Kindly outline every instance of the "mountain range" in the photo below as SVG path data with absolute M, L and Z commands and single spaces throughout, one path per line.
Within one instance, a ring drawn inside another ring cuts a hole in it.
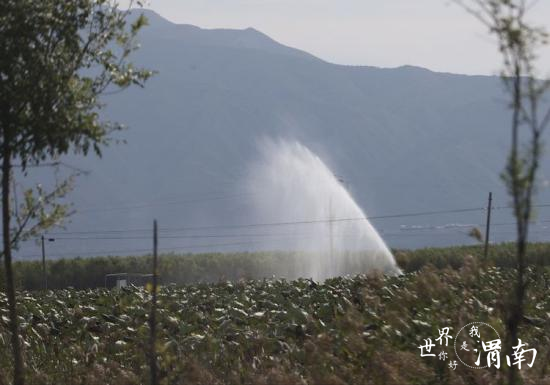
M 258 141 L 266 138 L 297 140 L 319 156 L 343 182 L 369 217 L 393 216 L 371 221 L 391 247 L 422 247 L 476 242 L 466 234 L 472 226 L 484 227 L 487 193 L 494 192 L 494 241 L 514 239 L 508 198 L 499 175 L 504 167 L 510 139 L 510 113 L 501 80 L 493 76 L 469 76 L 436 72 L 416 67 L 382 68 L 331 64 L 302 51 L 282 45 L 252 27 L 244 30 L 208 29 L 172 23 L 151 11 L 145 11 L 149 24 L 140 35 L 141 46 L 132 59 L 138 65 L 158 72 L 143 89 L 133 88 L 105 98 L 104 118 L 125 124 L 129 128 L 115 135 L 126 142 L 105 148 L 102 158 L 70 156 L 63 162 L 91 172 L 78 178 L 75 189 L 69 197 L 76 211 L 63 230 L 51 230 L 49 237 L 57 239 L 47 245 L 49 255 L 56 256 L 145 253 L 150 247 L 150 228 L 155 217 L 166 236 L 161 243 L 162 250 L 197 252 L 211 250 L 252 250 L 258 247 L 247 241 L 252 230 L 230 226 L 270 222 L 273 218 L 255 218 L 247 213 L 248 192 L 243 190 L 248 167 L 258 158 Z M 537 203 L 550 202 L 545 173 L 549 164 L 545 159 Z M 19 258 L 38 257 L 40 248 L 34 244 L 25 244 L 18 253 Z M 535 227 L 533 239 L 545 239 L 545 226 Z M 36 170 L 34 178 L 47 178 L 51 173 Z M 550 217 L 541 206 L 538 218 Z M 275 218 L 282 223 L 289 218 Z

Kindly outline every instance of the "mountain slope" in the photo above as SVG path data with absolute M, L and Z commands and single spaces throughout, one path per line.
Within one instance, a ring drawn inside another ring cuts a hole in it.
M 483 207 L 489 191 L 494 191 L 496 206 L 506 205 L 508 201 L 498 176 L 503 167 L 508 146 L 509 116 L 499 78 L 445 74 L 408 66 L 392 69 L 332 65 L 303 52 L 281 45 L 256 30 L 206 30 L 187 25 L 175 25 L 148 11 L 151 26 L 142 31 L 142 47 L 135 56 L 135 63 L 159 71 L 144 89 L 132 89 L 107 99 L 106 117 L 127 124 L 130 128 L 117 135 L 128 143 L 106 149 L 102 160 L 71 158 L 66 161 L 93 172 L 82 177 L 70 198 L 78 212 L 67 227 L 68 232 L 140 229 L 149 228 L 153 218 L 158 218 L 162 227 L 172 229 L 276 221 L 288 218 L 256 218 L 247 211 L 248 197 L 242 188 L 247 168 L 257 157 L 257 141 L 264 137 L 297 139 L 319 155 L 343 179 L 368 216 Z M 391 246 L 404 247 L 470 242 L 463 228 L 405 231 L 408 226 L 430 226 L 452 224 L 483 224 L 484 211 L 377 220 L 373 222 Z M 147 232 L 107 233 L 100 236 L 119 234 L 118 239 L 61 239 L 47 246 L 53 256 L 102 254 L 108 252 L 125 254 L 131 250 L 149 250 L 150 239 L 125 239 L 145 237 Z M 260 248 L 247 237 L 231 238 L 227 234 L 242 234 L 244 230 L 205 229 L 171 233 L 161 244 L 167 249 L 197 251 L 212 249 L 234 250 Z M 511 239 L 513 227 L 505 225 L 494 232 L 496 239 Z M 508 210 L 498 210 L 494 212 L 495 223 L 510 221 Z M 19 257 L 35 256 L 38 250 L 35 245 L 25 245 Z M 183 234 L 218 236 L 211 238 L 176 238 Z M 547 189 L 542 187 L 540 202 L 550 201 Z

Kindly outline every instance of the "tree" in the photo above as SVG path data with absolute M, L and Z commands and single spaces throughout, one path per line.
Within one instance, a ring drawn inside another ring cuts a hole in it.
M 25 192 L 25 198 L 14 225 L 11 220 L 14 213 L 10 191 L 13 166 L 19 166 L 23 171 L 69 152 L 88 154 L 91 149 L 100 156 L 101 147 L 109 143 L 109 134 L 121 126 L 100 120 L 99 111 L 102 107 L 100 95 L 135 84 L 140 86 L 151 75 L 150 71 L 135 68 L 128 60 L 132 52 L 138 48 L 135 39 L 139 30 L 147 23 L 142 14 L 132 23 L 127 22 L 130 10 L 120 10 L 116 1 L 104 0 L 5 0 L 0 3 L 0 155 L 1 169 L 3 257 L 9 310 L 11 341 L 14 360 L 14 385 L 24 384 L 23 361 L 18 335 L 19 331 L 12 266 L 12 250 L 20 240 L 32 235 L 40 229 L 56 224 L 66 213 L 66 207 L 56 203 L 56 199 L 65 194 L 70 186 L 70 180 L 64 182 L 48 193 L 39 187 Z
M 538 50 L 548 44 L 548 34 L 544 28 L 535 26 L 528 21 L 527 15 L 531 5 L 525 0 L 455 0 L 484 24 L 497 39 L 499 50 L 503 59 L 502 79 L 506 90 L 510 97 L 511 119 L 511 145 L 506 166 L 502 176 L 511 199 L 516 222 L 517 239 L 516 244 L 516 279 L 514 291 L 510 297 L 506 322 L 507 335 L 506 352 L 511 355 L 513 345 L 517 342 L 519 326 L 524 316 L 524 300 L 528 282 L 526 277 L 528 237 L 538 173 L 542 154 L 542 135 L 550 122 L 550 110 L 545 104 L 545 96 L 550 88 L 550 80 L 541 80 L 537 73 L 535 64 Z M 508 376 L 509 384 L 516 384 L 518 380 L 517 370 L 512 366 Z

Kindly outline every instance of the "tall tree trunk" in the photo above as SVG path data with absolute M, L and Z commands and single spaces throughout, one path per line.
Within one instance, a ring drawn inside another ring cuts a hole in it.
M 154 219 L 153 248 L 153 255 L 152 298 L 151 311 L 149 320 L 150 324 L 150 363 L 151 385 L 158 385 L 157 355 L 156 351 L 157 327 L 156 321 L 157 301 L 158 273 L 158 234 L 157 221 Z
M 3 252 L 6 280 L 6 291 L 8 302 L 9 320 L 9 330 L 11 334 L 11 341 L 14 365 L 14 385 L 24 385 L 23 359 L 22 358 L 21 346 L 19 342 L 19 328 L 16 307 L 16 301 L 12 263 L 10 231 L 10 186 L 11 164 L 11 152 L 9 148 L 9 141 L 5 132 L 4 137 L 4 142 L 2 150 L 2 209 L 3 231 Z
M 518 260 L 516 281 L 514 290 L 511 296 L 511 302 L 509 308 L 509 312 L 506 326 L 507 328 L 507 333 L 506 354 L 511 357 L 513 351 L 513 347 L 518 341 L 518 335 L 519 327 L 523 317 L 523 306 L 525 291 L 525 284 L 524 282 L 526 249 L 526 238 L 522 233 L 517 242 L 517 256 Z M 518 375 L 518 371 L 516 366 L 512 365 L 509 369 L 508 376 L 508 385 L 513 385 L 518 384 L 520 379 Z
M 518 167 L 519 155 L 519 140 L 520 114 L 522 106 L 522 88 L 521 65 L 520 58 L 516 56 L 513 66 L 514 73 L 513 80 L 513 95 L 512 140 L 510 158 L 510 163 L 508 171 L 511 181 L 513 203 L 516 220 L 517 239 L 516 244 L 516 282 L 512 294 L 511 292 L 506 325 L 507 329 L 507 337 L 505 353 L 510 356 L 513 352 L 513 346 L 517 343 L 519 326 L 523 317 L 524 285 L 524 275 L 527 239 L 527 230 L 529 222 L 529 216 L 525 214 L 526 206 L 529 206 L 530 198 L 530 194 L 525 197 L 525 191 L 521 185 L 521 171 Z M 518 382 L 518 375 L 516 367 L 513 365 L 509 368 L 508 375 L 508 385 L 516 385 Z

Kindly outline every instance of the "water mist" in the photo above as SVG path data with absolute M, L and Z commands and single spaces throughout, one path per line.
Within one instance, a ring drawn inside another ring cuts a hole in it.
M 277 274 L 290 278 L 307 277 L 317 280 L 348 274 L 356 274 L 376 270 L 389 274 L 397 274 L 399 270 L 389 249 L 345 187 L 318 156 L 297 141 L 275 140 L 263 140 L 260 144 L 260 159 L 250 167 L 245 188 L 251 193 L 251 207 L 255 218 L 261 222 L 282 223 L 278 226 L 269 228 L 273 236 L 267 239 L 262 248 L 273 250 L 285 250 L 292 253 L 292 258 L 285 260 L 288 266 L 281 266 Z

